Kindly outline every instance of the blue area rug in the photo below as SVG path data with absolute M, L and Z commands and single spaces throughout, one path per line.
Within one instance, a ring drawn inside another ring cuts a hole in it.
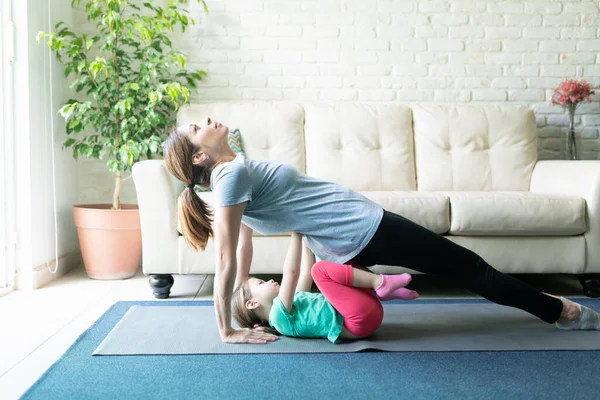
M 47 372 L 28 391 L 22 399 L 115 399 L 126 398 L 155 399 L 337 399 L 417 398 L 422 399 L 518 399 L 596 399 L 600 390 L 600 351 L 434 352 L 372 352 L 316 354 L 259 354 L 95 357 L 91 354 L 131 306 L 137 305 L 186 306 L 213 305 L 208 301 L 183 301 L 167 302 L 148 301 L 144 302 L 118 302 L 87 330 Z M 437 304 L 488 303 L 488 300 L 472 299 L 424 300 L 419 301 Z M 576 299 L 582 304 L 595 309 L 600 309 L 600 299 Z

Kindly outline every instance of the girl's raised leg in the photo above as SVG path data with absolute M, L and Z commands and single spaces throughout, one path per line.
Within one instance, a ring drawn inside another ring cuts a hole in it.
M 353 287 L 370 288 L 374 290 L 381 301 L 398 300 L 414 300 L 420 296 L 416 291 L 404 288 L 409 284 L 412 279 L 411 275 L 407 273 L 392 275 L 375 274 L 367 270 L 360 269 L 352 264 L 348 264 L 354 267 L 353 274 Z
M 362 288 L 353 287 L 353 274 L 356 270 L 349 265 L 320 261 L 315 264 L 312 269 L 312 276 L 315 283 L 321 292 L 338 312 L 344 317 L 344 327 L 353 335 L 359 338 L 371 335 L 380 325 L 383 319 L 383 307 L 372 289 L 366 287 Z

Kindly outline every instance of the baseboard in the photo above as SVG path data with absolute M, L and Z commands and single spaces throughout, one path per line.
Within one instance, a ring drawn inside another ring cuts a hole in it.
M 53 270 L 56 266 L 56 260 L 49 261 L 48 264 L 44 263 L 33 268 L 31 278 L 24 279 L 22 271 L 17 271 L 15 278 L 15 286 L 17 290 L 37 289 L 42 287 L 53 281 L 57 280 L 69 271 L 82 265 L 82 258 L 80 252 L 72 252 L 64 255 L 58 258 L 58 268 L 54 274 L 49 270 L 48 266 Z
M 10 286 L 8 287 L 4 287 L 0 288 L 0 297 L 1 297 L 10 293 L 13 291 L 14 291 L 14 286 Z

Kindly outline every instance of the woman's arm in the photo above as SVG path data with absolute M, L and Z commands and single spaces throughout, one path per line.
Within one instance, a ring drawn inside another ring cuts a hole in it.
M 302 245 L 302 257 L 300 275 L 296 289 L 296 291 L 310 292 L 312 288 L 313 281 L 311 273 L 312 267 L 315 263 L 315 259 L 314 255 L 308 246 L 303 242 Z
M 275 340 L 277 336 L 256 330 L 234 330 L 231 325 L 231 301 L 234 281 L 237 269 L 236 252 L 237 247 L 242 215 L 248 202 L 244 202 L 236 205 L 224 207 L 215 207 L 214 231 L 216 263 L 216 269 L 214 283 L 214 300 L 219 331 L 222 341 L 230 343 L 264 343 Z
M 279 293 L 279 297 L 287 312 L 291 312 L 292 306 L 300 271 L 301 253 L 301 246 L 302 244 L 301 235 L 294 232 L 292 232 L 290 243 L 284 264 L 282 281 Z
M 237 262 L 238 262 L 236 278 L 234 286 L 234 290 L 240 283 L 248 279 L 253 256 L 252 229 L 243 223 L 242 223 L 240 227 L 239 239 L 237 249 Z

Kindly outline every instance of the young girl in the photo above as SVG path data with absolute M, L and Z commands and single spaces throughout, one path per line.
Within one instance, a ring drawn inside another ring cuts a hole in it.
M 380 325 L 383 318 L 383 310 L 380 301 L 398 299 L 411 300 L 419 297 L 417 292 L 404 288 L 411 280 L 411 274 L 391 275 L 378 275 L 343 264 L 321 261 L 313 265 L 307 257 L 301 257 L 301 236 L 293 232 L 290 247 L 285 261 L 281 286 L 272 280 L 268 282 L 252 277 L 241 283 L 233 293 L 232 310 L 235 319 L 243 328 L 255 328 L 259 326 L 271 327 L 278 333 L 288 336 L 311 338 L 320 337 L 329 339 L 333 343 L 339 343 L 344 339 L 356 339 L 370 336 Z M 301 258 L 303 271 L 311 267 L 311 276 L 322 293 L 309 293 L 310 285 L 303 284 L 297 288 L 301 267 Z

